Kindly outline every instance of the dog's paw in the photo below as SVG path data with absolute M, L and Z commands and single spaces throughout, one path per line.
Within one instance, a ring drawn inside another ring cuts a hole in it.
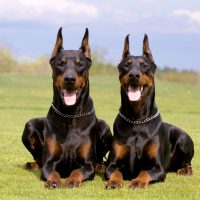
M 122 182 L 117 181 L 113 180 L 109 180 L 106 184 L 105 188 L 108 189 L 117 189 L 122 188 L 123 185 Z
M 26 171 L 27 170 L 38 169 L 39 167 L 39 165 L 35 162 L 28 162 L 24 164 L 23 167 Z
M 143 188 L 147 188 L 148 184 L 149 183 L 145 180 L 141 178 L 136 178 L 132 180 L 131 180 L 128 185 L 128 188 L 131 189 Z
M 192 176 L 193 173 L 192 168 L 192 167 L 188 165 L 188 166 L 185 167 L 178 170 L 177 173 L 177 174 L 187 176 Z
M 104 164 L 98 163 L 97 163 L 95 167 L 95 173 L 104 173 L 106 169 L 106 166 Z
M 57 180 L 48 180 L 50 181 L 46 181 L 45 186 L 45 188 L 52 189 L 61 188 L 62 186 L 62 185 L 61 181 Z
M 73 179 L 69 177 L 65 180 L 64 185 L 65 186 L 71 188 L 79 188 L 81 184 L 81 182 L 75 179 Z

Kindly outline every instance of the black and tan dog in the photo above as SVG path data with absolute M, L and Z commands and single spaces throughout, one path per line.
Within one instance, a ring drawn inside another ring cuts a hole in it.
M 111 144 L 112 136 L 109 128 L 104 121 L 97 119 L 95 113 L 92 100 L 89 94 L 89 69 L 91 65 L 90 50 L 88 42 L 88 30 L 87 28 L 83 38 L 81 46 L 79 50 L 63 50 L 62 28 L 60 28 L 57 35 L 57 39 L 50 62 L 52 68 L 53 86 L 53 102 L 46 117 L 40 118 L 32 119 L 26 123 L 22 138 L 23 143 L 32 155 L 35 161 L 26 163 L 26 169 L 31 169 L 37 167 L 41 167 L 41 178 L 46 181 L 45 186 L 49 188 L 61 187 L 63 185 L 61 182 L 61 177 L 67 177 L 64 183 L 65 186 L 74 187 L 79 187 L 82 182 L 89 179 L 93 179 L 95 172 L 95 167 L 103 163 L 103 158 L 108 151 Z
M 146 188 L 149 183 L 164 181 L 167 172 L 171 171 L 179 174 L 188 175 L 192 175 L 191 161 L 194 154 L 194 145 L 189 135 L 180 129 L 172 125 L 162 122 L 161 116 L 155 103 L 155 90 L 154 75 L 156 68 L 150 49 L 147 35 L 145 35 L 143 43 L 143 56 L 132 56 L 129 52 L 129 35 L 125 38 L 124 49 L 121 62 L 118 66 L 119 74 L 119 78 L 121 85 L 121 107 L 114 123 L 114 137 L 111 151 L 108 160 L 108 166 L 106 170 L 106 176 L 109 180 L 106 184 L 106 188 L 109 189 L 120 188 L 123 184 L 123 179 L 130 179 L 129 188 Z

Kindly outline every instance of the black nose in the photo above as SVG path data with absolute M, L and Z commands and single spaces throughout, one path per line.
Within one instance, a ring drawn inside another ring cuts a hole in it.
M 129 77 L 129 78 L 135 80 L 139 80 L 140 78 L 140 71 L 136 70 L 132 70 L 131 72 L 130 70 Z
M 65 77 L 64 76 L 64 81 L 70 83 L 74 83 L 76 81 L 76 77 L 75 76 L 71 76 L 69 75 Z

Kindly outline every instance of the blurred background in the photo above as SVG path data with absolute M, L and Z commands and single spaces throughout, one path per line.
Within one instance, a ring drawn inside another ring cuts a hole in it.
M 102 0 L 100 1 L 94 0 L 0 0 L 1 9 L 0 10 L 0 72 L 16 71 L 21 73 L 26 71 L 31 72 L 46 72 L 50 71 L 48 61 L 53 48 L 59 27 L 63 27 L 64 49 L 78 49 L 86 27 L 88 27 L 90 32 L 90 44 L 93 55 L 94 66 L 100 64 L 108 66 L 115 67 L 120 60 L 122 52 L 124 39 L 127 34 L 130 34 L 130 41 L 131 53 L 135 55 L 140 55 L 142 51 L 142 44 L 144 33 L 148 34 L 150 42 L 150 47 L 156 63 L 161 71 L 185 72 L 195 74 L 200 71 L 200 0 L 194 0 L 187 1 L 177 0 L 170 0 L 166 1 L 162 0 L 128 0 L 124 1 L 118 0 Z

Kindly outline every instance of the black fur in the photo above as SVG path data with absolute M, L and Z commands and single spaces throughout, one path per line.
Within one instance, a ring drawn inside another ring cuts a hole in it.
M 170 171 L 185 175 L 191 175 L 192 173 L 191 163 L 194 153 L 194 147 L 193 142 L 189 135 L 182 130 L 172 125 L 165 123 L 162 120 L 155 102 L 155 90 L 154 75 L 156 68 L 150 49 L 147 35 L 145 35 L 143 43 L 143 55 L 139 56 L 130 55 L 129 48 L 129 40 L 128 35 L 125 40 L 124 49 L 121 62 L 118 66 L 119 72 L 119 77 L 121 85 L 121 103 L 120 112 L 117 116 L 114 123 L 114 132 L 113 145 L 108 160 L 108 165 L 106 171 L 106 178 L 109 179 L 106 185 L 106 188 L 110 189 L 122 187 L 123 182 L 123 178 L 130 180 L 129 184 L 129 188 L 147 187 L 149 183 L 164 181 L 166 176 L 166 173 Z
M 27 122 L 22 136 L 22 140 L 25 146 L 33 156 L 35 163 L 28 163 L 24 166 L 29 170 L 38 166 L 41 168 L 41 178 L 46 181 L 45 187 L 50 188 L 60 187 L 64 184 L 61 183 L 61 177 L 68 177 L 65 181 L 64 185 L 72 187 L 79 187 L 82 181 L 94 178 L 96 164 L 103 164 L 103 158 L 110 149 L 112 136 L 108 125 L 102 120 L 98 120 L 95 114 L 92 100 L 89 94 L 89 69 L 91 65 L 90 50 L 88 42 L 88 30 L 87 28 L 79 50 L 64 50 L 63 47 L 62 28 L 60 28 L 58 32 L 56 43 L 51 57 L 50 62 L 52 68 L 53 86 L 53 102 L 46 117 L 33 119 Z

